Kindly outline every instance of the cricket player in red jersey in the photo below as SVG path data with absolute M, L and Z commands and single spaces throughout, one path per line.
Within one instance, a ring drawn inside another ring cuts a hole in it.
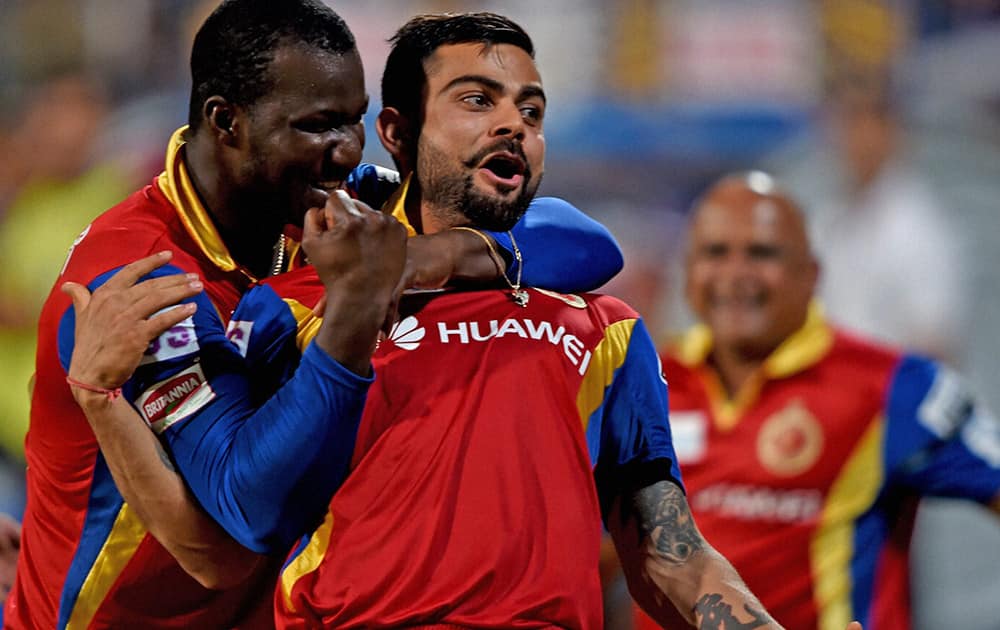
M 727 176 L 711 187 L 695 209 L 690 228 L 687 259 L 687 297 L 701 320 L 662 361 L 671 389 L 670 407 L 675 446 L 683 471 L 693 515 L 707 538 L 728 558 L 777 620 L 792 630 L 840 628 L 850 618 L 860 619 L 869 630 L 908 630 L 910 626 L 908 551 L 917 500 L 922 496 L 959 497 L 1000 508 L 1000 423 L 979 403 L 957 373 L 934 361 L 863 340 L 828 324 L 812 297 L 818 274 L 798 207 L 764 172 Z M 655 627 L 647 618 L 639 626 Z
M 258 279 L 287 266 L 298 246 L 283 235 L 287 224 L 301 224 L 306 208 L 324 205 L 333 190 L 345 185 L 356 192 L 379 188 L 381 177 L 370 165 L 357 169 L 364 137 L 361 119 L 367 107 L 361 64 L 351 32 L 339 17 L 320 2 L 233 0 L 220 5 L 199 31 L 192 53 L 193 84 L 189 127 L 176 133 L 168 148 L 165 173 L 96 220 L 75 243 L 57 284 L 69 281 L 98 290 L 98 302 L 126 291 L 125 303 L 111 301 L 93 325 L 105 331 L 133 311 L 192 295 L 188 306 L 132 327 L 119 342 L 167 328 L 121 375 L 80 369 L 93 364 L 85 349 L 73 369 L 75 313 L 68 296 L 54 288 L 42 314 L 31 424 L 26 442 L 28 497 L 17 576 L 5 609 L 5 628 L 116 627 L 228 627 L 245 624 L 272 625 L 269 605 L 276 566 L 293 542 L 318 521 L 347 468 L 367 387 L 374 338 L 399 282 L 400 255 L 408 257 L 407 273 L 425 268 L 414 256 L 421 247 L 403 245 L 405 233 L 395 221 L 373 213 L 349 214 L 334 201 L 343 220 L 322 238 L 339 242 L 340 261 L 327 257 L 331 291 L 323 330 L 278 398 L 298 403 L 261 407 L 242 376 L 243 363 L 229 318 L 241 294 Z M 439 279 L 458 271 L 462 251 L 478 252 L 491 278 L 497 273 L 485 244 L 476 234 L 452 232 L 434 253 Z M 190 459 L 138 455 L 124 436 L 147 425 L 169 442 L 197 432 L 201 451 L 184 451 Z M 200 492 L 201 504 L 231 535 L 216 526 L 185 528 L 187 513 L 175 509 L 174 497 L 185 496 L 191 486 Z M 77 403 L 87 408 L 142 410 L 142 424 L 90 425 Z M 163 462 L 181 469 L 163 485 L 135 490 L 149 475 L 128 470 L 127 465 L 164 467 Z M 173 256 L 153 259 L 114 278 L 114 272 L 129 262 L 165 249 Z M 224 456 L 226 466 L 209 466 L 202 451 Z M 150 270 L 159 280 L 132 288 L 131 283 Z M 165 523 L 146 517 L 148 508 L 170 517 Z M 270 509 L 276 505 L 289 507 L 286 515 Z M 256 606 L 264 614 L 248 621 Z M 578 229 L 568 236 L 574 250 Z

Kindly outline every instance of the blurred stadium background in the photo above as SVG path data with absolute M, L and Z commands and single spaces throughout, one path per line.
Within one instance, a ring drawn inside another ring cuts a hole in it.
M 611 227 L 626 250 L 626 271 L 606 289 L 632 302 L 663 337 L 690 322 L 680 298 L 677 268 L 686 209 L 711 179 L 733 169 L 765 168 L 783 177 L 813 217 L 818 248 L 826 255 L 827 309 L 850 325 L 946 358 L 966 374 L 994 410 L 1000 407 L 1000 3 L 996 0 L 345 0 L 332 3 L 356 33 L 366 68 L 372 115 L 378 111 L 378 81 L 392 30 L 415 12 L 493 9 L 519 20 L 534 37 L 550 103 L 547 130 L 549 157 L 543 193 L 563 196 Z M 23 441 L 35 319 L 70 244 L 91 218 L 160 171 L 166 138 L 187 119 L 187 56 L 195 28 L 216 3 L 186 0 L 0 0 L 0 366 L 0 437 L 4 474 L 0 480 L 0 510 L 18 515 L 23 508 Z M 969 630 L 1000 630 L 1000 525 L 979 509 L 935 500 L 923 508 L 917 534 L 915 602 L 920 629 L 954 627 Z M 370 131 L 367 160 L 390 163 Z M 874 250 L 850 248 L 868 238 Z

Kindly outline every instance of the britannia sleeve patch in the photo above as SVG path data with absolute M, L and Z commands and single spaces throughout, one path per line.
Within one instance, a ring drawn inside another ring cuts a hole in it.
M 161 434 L 168 428 L 193 414 L 215 398 L 215 394 L 210 384 L 205 377 L 200 364 L 196 364 L 152 386 L 139 397 L 136 404 L 143 418 L 155 433 Z

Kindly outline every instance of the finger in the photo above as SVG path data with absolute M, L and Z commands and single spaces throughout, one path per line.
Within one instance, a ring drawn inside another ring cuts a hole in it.
M 321 233 L 325 231 L 323 214 L 325 209 L 319 208 L 310 208 L 306 213 L 303 223 L 303 240 L 314 238 Z
M 348 194 L 347 192 L 341 189 L 337 189 L 335 192 L 336 196 L 343 205 L 347 212 L 356 216 L 362 216 L 362 211 L 355 202 Z
M 133 285 L 142 277 L 165 264 L 172 258 L 172 251 L 166 250 L 138 260 L 131 263 L 123 267 L 104 283 L 104 286 L 114 289 L 126 288 Z
M 127 312 L 128 316 L 138 319 L 145 319 L 162 310 L 200 293 L 204 287 L 196 274 L 185 274 L 158 278 L 141 283 L 130 289 L 132 293 L 132 301 Z
M 77 316 L 86 308 L 90 301 L 91 297 L 90 291 L 83 285 L 73 282 L 65 282 L 60 288 L 62 292 L 68 294 L 72 300 L 74 310 Z
M 346 192 L 338 189 L 328 197 L 327 201 L 323 209 L 324 213 L 324 218 L 329 229 L 338 223 L 349 220 L 351 216 L 360 216 L 360 212 L 357 209 L 353 201 Z
M 150 341 L 191 316 L 197 311 L 197 304 L 193 302 L 189 302 L 165 310 L 149 318 L 146 322 L 145 329 L 146 335 Z
M 314 317 L 321 318 L 324 316 L 326 308 L 326 294 L 325 289 L 318 302 L 311 312 Z

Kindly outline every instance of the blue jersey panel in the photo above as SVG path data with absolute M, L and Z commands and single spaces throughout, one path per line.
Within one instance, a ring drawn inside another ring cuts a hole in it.
M 888 471 L 899 476 L 899 481 L 925 495 L 966 498 L 986 503 L 995 498 L 1000 487 L 1000 423 L 975 397 L 971 390 L 957 373 L 929 359 L 917 357 L 905 357 L 892 380 L 887 409 L 886 458 Z
M 647 481 L 671 480 L 683 489 L 681 474 L 673 447 L 669 422 L 667 386 L 662 374 L 662 367 L 654 345 L 641 319 L 633 327 L 624 363 L 616 370 L 612 383 L 606 388 L 603 403 L 591 416 L 587 429 L 587 438 L 592 460 L 596 463 L 595 474 L 603 511 L 606 515 L 615 490 L 622 487 L 624 469 L 636 470 L 643 464 L 661 463 L 663 468 Z

